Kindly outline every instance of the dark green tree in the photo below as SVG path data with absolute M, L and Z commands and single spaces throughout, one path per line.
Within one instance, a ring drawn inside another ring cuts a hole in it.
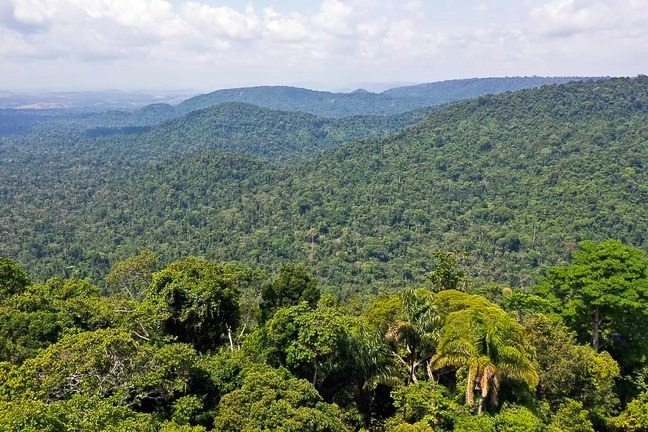
M 543 315 L 527 315 L 522 322 L 528 342 L 534 348 L 538 364 L 539 384 L 537 390 L 538 398 L 548 403 L 551 409 L 557 409 L 569 399 L 579 402 L 600 422 L 616 411 L 619 401 L 616 391 L 616 381 L 619 377 L 620 370 L 616 361 L 605 351 L 598 353 L 588 345 L 577 345 L 574 336 L 563 324 L 550 319 Z
M 303 302 L 308 303 L 311 308 L 315 307 L 320 297 L 320 291 L 317 285 L 317 281 L 313 277 L 307 273 L 303 267 L 291 263 L 283 265 L 278 275 L 268 284 L 262 289 L 262 300 L 261 305 L 262 317 L 264 321 L 270 318 L 277 309 L 283 307 L 293 306 Z
M 240 296 L 240 287 L 235 277 L 227 272 L 225 267 L 217 263 L 197 258 L 191 257 L 174 263 L 154 274 L 151 285 L 147 293 L 146 300 L 159 307 L 166 316 L 163 322 L 165 332 L 169 335 L 176 337 L 178 341 L 190 343 L 200 351 L 211 350 L 227 342 L 233 347 L 233 333 L 239 324 L 240 314 L 239 300 Z
M 314 311 L 305 302 L 295 306 L 279 309 L 252 340 L 248 348 L 263 353 L 269 364 L 273 366 L 286 368 L 299 378 L 307 379 L 317 388 L 324 393 L 330 394 L 327 388 L 332 385 L 336 388 L 339 383 L 330 381 L 350 379 L 351 377 L 343 377 L 342 372 L 349 370 L 351 355 L 350 329 L 352 324 L 350 317 L 344 315 L 338 308 L 320 304 Z
M 31 283 L 31 279 L 29 275 L 25 273 L 17 262 L 11 259 L 0 257 L 0 300 L 21 292 L 26 287 Z

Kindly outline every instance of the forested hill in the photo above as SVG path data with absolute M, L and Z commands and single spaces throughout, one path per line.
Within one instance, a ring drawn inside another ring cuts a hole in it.
M 395 98 L 404 98 L 423 99 L 436 105 L 468 99 L 488 94 L 495 94 L 532 88 L 555 84 L 563 84 L 573 81 L 600 80 L 606 78 L 584 77 L 534 77 L 513 77 L 479 78 L 449 80 L 415 85 L 398 87 L 384 91 L 380 94 Z
M 580 239 L 616 238 L 645 249 L 648 226 L 648 77 L 550 86 L 481 98 L 433 111 L 423 122 L 392 137 L 342 146 L 304 162 L 278 166 L 235 155 L 207 152 L 116 175 L 106 168 L 76 167 L 53 179 L 43 174 L 4 176 L 0 213 L 3 238 L 0 254 L 20 259 L 37 278 L 68 271 L 100 278 L 114 260 L 125 258 L 146 247 L 158 252 L 165 261 L 192 254 L 221 259 L 236 259 L 265 266 L 288 260 L 304 263 L 327 287 L 347 293 L 425 282 L 425 274 L 431 269 L 434 250 L 466 250 L 472 254 L 466 263 L 475 280 L 525 285 L 532 283 L 546 266 L 562 262 Z
M 434 106 L 466 99 L 474 98 L 482 95 L 517 90 L 551 84 L 559 84 L 577 80 L 598 79 L 578 77 L 507 77 L 503 78 L 471 79 L 446 81 L 415 86 L 398 87 L 378 94 L 365 91 L 356 91 L 348 93 L 337 93 L 311 90 L 293 87 L 273 86 L 265 86 L 219 90 L 214 92 L 193 97 L 179 104 L 175 110 L 179 112 L 187 112 L 226 102 L 243 102 L 278 110 L 299 111 L 325 116 L 342 116 L 368 114 L 379 115 L 387 115 L 400 113 L 423 107 Z
M 382 137 L 417 123 L 434 108 L 424 108 L 392 116 L 353 116 L 341 118 L 328 118 L 299 112 L 277 111 L 248 104 L 232 102 L 217 105 L 164 121 L 154 126 L 93 127 L 42 125 L 40 130 L 26 135 L 0 138 L 0 159 L 21 160 L 36 165 L 49 164 L 55 156 L 66 161 L 66 167 L 72 167 L 80 158 L 83 163 L 118 165 L 141 165 L 153 161 L 205 150 L 216 150 L 243 153 L 260 156 L 268 160 L 281 161 L 307 157 L 317 152 L 342 144 L 369 138 Z M 165 109 L 158 107 L 149 111 L 153 115 Z M 25 124 L 16 122 L 13 128 L 19 128 Z
M 432 109 L 421 109 L 391 116 L 353 116 L 341 118 L 326 118 L 300 112 L 276 111 L 245 103 L 231 102 L 192 112 L 184 116 L 166 121 L 153 128 L 141 138 L 139 145 L 159 148 L 177 153 L 185 153 L 202 149 L 236 152 L 258 155 L 271 160 L 283 160 L 303 157 L 345 143 L 384 136 L 414 124 L 422 119 Z
M 468 79 L 447 81 L 395 88 L 379 94 L 359 90 L 348 93 L 334 93 L 293 87 L 269 86 L 218 90 L 214 92 L 193 97 L 175 106 L 165 103 L 155 103 L 135 110 L 85 111 L 62 109 L 40 110 L 0 109 L 0 136 L 33 134 L 42 139 L 53 133 L 58 134 L 62 127 L 72 132 L 97 129 L 101 133 L 119 133 L 122 128 L 150 127 L 170 119 L 181 117 L 192 112 L 231 102 L 246 103 L 274 110 L 303 112 L 325 117 L 341 117 L 363 115 L 393 115 L 472 98 L 486 94 L 492 94 L 551 84 L 558 84 L 578 80 L 596 80 L 601 78 L 564 77 L 507 77 L 503 78 Z

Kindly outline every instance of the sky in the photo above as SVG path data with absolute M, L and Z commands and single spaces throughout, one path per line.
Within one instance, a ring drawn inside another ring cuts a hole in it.
M 358 87 L 374 90 L 399 84 L 420 83 L 462 78 L 504 76 L 631 76 L 648 73 L 648 0 L 259 0 L 243 1 L 221 0 L 0 0 L 0 90 L 48 89 L 53 90 L 167 90 L 186 89 L 206 91 L 232 87 L 260 85 L 291 85 L 330 90 L 348 90 Z

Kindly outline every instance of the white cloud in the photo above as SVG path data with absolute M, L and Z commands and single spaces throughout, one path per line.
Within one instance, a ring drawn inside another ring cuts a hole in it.
M 216 7 L 201 3 L 190 1 L 183 6 L 182 11 L 183 18 L 194 28 L 207 34 L 213 34 L 226 37 L 235 40 L 250 40 L 259 36 L 261 22 L 258 16 L 252 8 L 248 8 L 245 13 L 241 13 L 229 7 Z
M 54 15 L 56 10 L 55 6 L 50 2 L 39 0 L 25 0 L 15 4 L 13 11 L 13 17 L 17 22 L 29 25 L 46 25 Z
M 348 3 L 344 3 L 339 0 L 324 0 L 318 13 L 314 18 L 315 23 L 322 29 L 328 32 L 340 35 L 349 35 L 353 30 L 350 20 L 353 13 L 353 7 Z
M 512 3 L 507 0 L 460 0 L 443 4 L 419 0 L 319 0 L 316 6 L 284 1 L 268 5 L 268 1 L 251 0 L 248 7 L 239 7 L 234 1 L 202 0 L 0 0 L 0 62 L 15 75 L 7 75 L 6 85 L 40 73 L 44 80 L 54 80 L 55 76 L 46 72 L 53 59 L 85 71 L 102 68 L 124 72 L 121 77 L 97 72 L 99 86 L 107 79 L 115 80 L 106 86 L 119 87 L 121 82 L 135 87 L 142 76 L 155 75 L 159 82 L 195 81 L 199 87 L 280 81 L 367 81 L 363 74 L 377 80 L 421 81 L 466 76 L 537 74 L 614 74 L 613 65 L 627 74 L 642 72 L 648 67 L 648 8 L 645 0 L 530 0 Z
M 267 37 L 272 40 L 287 42 L 296 42 L 303 41 L 308 38 L 308 32 L 305 24 L 306 19 L 303 15 L 296 13 L 291 13 L 287 15 L 282 15 L 278 13 L 272 8 L 265 8 L 263 15 L 263 26 Z
M 628 31 L 639 26 L 645 31 L 648 20 L 648 5 L 645 1 L 631 0 L 556 0 L 542 4 L 532 10 L 531 17 L 534 21 L 539 32 L 548 36 L 567 37 L 580 33 L 598 33 L 611 30 Z

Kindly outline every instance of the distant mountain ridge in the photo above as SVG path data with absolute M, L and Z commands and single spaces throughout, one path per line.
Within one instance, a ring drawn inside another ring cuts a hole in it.
M 187 91 L 164 91 L 156 93 L 141 91 L 119 91 L 115 90 L 95 91 L 14 91 L 0 90 L 0 108 L 25 109 L 37 111 L 45 109 L 63 109 L 74 110 L 78 112 L 91 112 L 104 111 L 112 109 L 133 109 L 160 102 L 175 104 L 192 95 Z
M 176 111 L 187 112 L 226 102 L 243 102 L 277 110 L 300 111 L 324 116 L 373 115 L 393 115 L 419 108 L 440 105 L 465 99 L 469 99 L 488 94 L 494 94 L 553 84 L 562 84 L 573 81 L 597 80 L 606 78 L 595 77 L 504 77 L 502 78 L 480 78 L 453 80 L 398 87 L 379 93 L 373 93 L 362 89 L 358 89 L 349 93 L 338 93 L 283 86 L 264 86 L 218 90 L 210 93 L 193 97 L 177 105 Z
M 422 98 L 429 102 L 434 101 L 436 105 L 472 98 L 488 94 L 496 94 L 538 87 L 545 85 L 562 84 L 574 81 L 584 81 L 609 79 L 609 77 L 548 77 L 533 76 L 529 77 L 501 77 L 458 79 L 396 87 L 385 91 L 380 94 L 392 97 Z
M 153 126 L 167 120 L 180 117 L 191 112 L 230 102 L 246 103 L 278 111 L 297 111 L 325 117 L 343 117 L 361 115 L 375 115 L 386 116 L 395 115 L 422 108 L 432 107 L 489 94 L 494 94 L 553 84 L 561 84 L 573 81 L 606 79 L 598 77 L 503 77 L 499 78 L 476 78 L 444 81 L 392 88 L 381 93 L 375 93 L 360 89 L 349 92 L 327 92 L 287 86 L 264 86 L 224 89 L 192 97 L 174 105 L 166 103 L 155 103 L 133 110 L 114 110 L 99 112 L 82 112 L 64 109 L 40 110 L 17 110 L 12 113 L 0 114 L 0 136 L 4 134 L 28 133 L 36 124 L 54 124 L 54 128 L 64 123 L 77 128 L 116 128 Z M 13 126 L 14 122 L 20 123 L 20 129 Z

